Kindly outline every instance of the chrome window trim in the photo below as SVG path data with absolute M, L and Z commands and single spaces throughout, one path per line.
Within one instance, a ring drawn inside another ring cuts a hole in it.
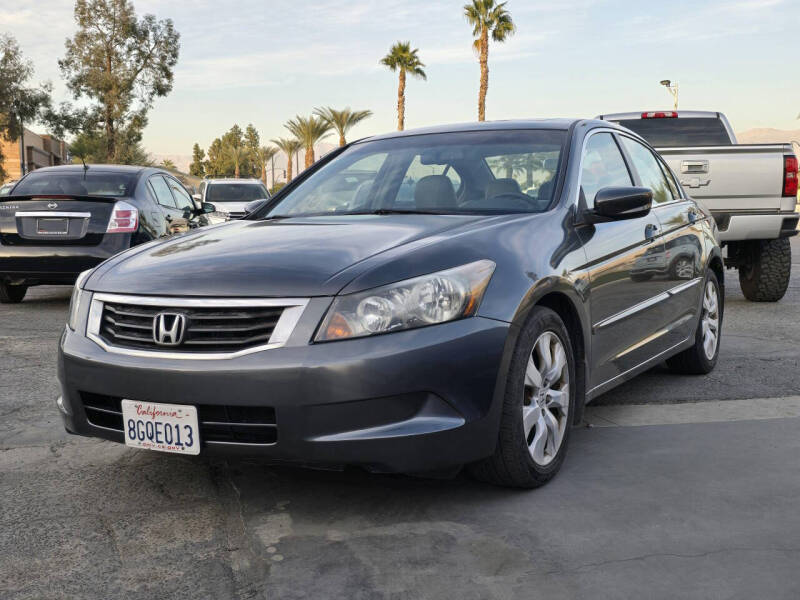
M 201 360 L 210 360 L 229 359 L 284 346 L 295 328 L 309 302 L 309 298 L 197 298 L 127 295 L 108 293 L 94 293 L 91 300 L 86 331 L 86 336 L 105 350 L 111 353 L 141 357 Z M 100 337 L 100 329 L 104 302 L 146 306 L 167 306 L 171 308 L 192 307 L 285 307 L 267 343 L 238 351 L 206 353 L 133 349 L 110 345 Z
M 593 326 L 593 330 L 599 330 L 617 322 L 627 318 L 645 309 L 655 305 L 696 285 L 702 281 L 703 277 L 698 277 L 673 287 L 626 309 L 610 316 L 600 321 Z
M 91 218 L 91 213 L 87 212 L 71 212 L 49 211 L 19 211 L 15 213 L 15 217 L 44 217 L 67 218 Z

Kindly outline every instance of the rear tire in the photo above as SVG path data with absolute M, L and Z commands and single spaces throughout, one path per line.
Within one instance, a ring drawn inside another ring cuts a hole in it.
M 701 313 L 696 332 L 694 344 L 689 348 L 666 360 L 667 364 L 671 371 L 681 374 L 706 374 L 712 371 L 716 364 L 719 353 L 723 312 L 723 300 L 718 280 L 714 272 L 709 270 L 703 292 L 703 301 Z M 713 347 L 710 343 L 713 336 Z
M 0 303 L 7 304 L 21 302 L 27 292 L 28 286 L 24 285 L 11 285 L 0 281 Z
M 743 294 L 748 300 L 758 302 L 776 302 L 784 296 L 788 287 L 791 270 L 791 250 L 789 238 L 782 238 L 771 240 L 757 240 L 743 243 L 742 262 L 739 268 L 739 276 L 740 284 Z
M 575 359 L 567 329 L 558 314 L 546 307 L 535 307 L 521 332 L 512 358 L 508 376 L 496 449 L 493 455 L 470 466 L 471 473 L 478 479 L 497 485 L 520 488 L 534 488 L 545 484 L 559 471 L 566 454 L 575 406 L 576 392 Z

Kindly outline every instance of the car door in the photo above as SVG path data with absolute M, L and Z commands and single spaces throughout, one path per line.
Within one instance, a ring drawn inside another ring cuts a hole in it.
M 641 364 L 648 357 L 646 348 L 658 329 L 658 319 L 654 318 L 653 306 L 659 302 L 661 293 L 660 284 L 653 282 L 650 273 L 651 265 L 659 263 L 664 249 L 659 237 L 659 223 L 654 213 L 637 218 L 596 223 L 579 229 L 588 260 L 589 300 L 592 327 L 591 350 L 592 378 L 589 387 L 594 388 L 610 381 Z M 630 187 L 636 182 L 614 135 L 611 131 L 600 130 L 590 134 L 585 141 L 581 159 L 579 190 L 587 210 L 592 210 L 595 194 L 602 188 L 615 186 Z
M 701 220 L 705 218 L 693 201 L 683 196 L 670 170 L 652 149 L 633 138 L 626 135 L 620 135 L 621 144 L 629 159 L 635 176 L 640 185 L 654 189 L 652 213 L 659 219 L 664 248 L 662 270 L 653 277 L 667 297 L 658 309 L 662 312 L 659 330 L 665 332 L 656 346 L 663 351 L 685 340 L 694 330 L 694 317 L 699 309 L 704 273 L 704 236 Z
M 187 229 L 183 216 L 183 212 L 179 210 L 177 202 L 170 189 L 170 186 L 166 179 L 163 175 L 154 175 L 149 178 L 149 185 L 157 201 L 162 213 L 163 231 L 163 236 L 169 236 Z

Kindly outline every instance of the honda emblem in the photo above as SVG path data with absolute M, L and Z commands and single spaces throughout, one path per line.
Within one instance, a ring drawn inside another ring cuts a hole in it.
M 153 320 L 153 338 L 156 344 L 164 346 L 179 346 L 183 341 L 186 328 L 186 316 L 181 313 L 171 313 L 163 312 L 156 315 Z

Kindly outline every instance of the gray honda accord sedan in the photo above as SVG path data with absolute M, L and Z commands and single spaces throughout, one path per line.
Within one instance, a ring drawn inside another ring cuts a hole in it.
M 56 401 L 68 432 L 107 439 L 138 448 L 185 454 L 257 455 L 275 461 L 332 467 L 356 464 L 374 472 L 449 473 L 467 464 L 478 478 L 508 486 L 535 487 L 549 480 L 563 464 L 572 426 L 581 422 L 584 404 L 661 361 L 678 373 L 707 374 L 718 360 L 723 302 L 723 265 L 713 217 L 686 194 L 667 165 L 642 138 L 624 128 L 594 120 L 530 120 L 437 127 L 363 139 L 326 156 L 245 219 L 138 246 L 84 273 L 76 284 L 59 352 L 61 395 Z M 667 269 L 677 239 L 686 251 L 685 269 Z

